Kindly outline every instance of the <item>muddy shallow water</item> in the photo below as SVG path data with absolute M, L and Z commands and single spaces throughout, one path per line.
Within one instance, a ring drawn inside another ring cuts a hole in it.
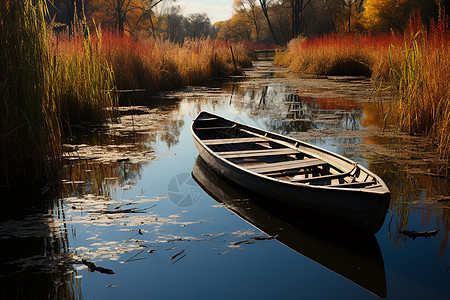
M 377 96 L 370 81 L 365 78 L 343 77 L 298 79 L 296 75 L 275 67 L 269 62 L 258 62 L 244 77 L 212 86 L 188 88 L 152 99 L 152 105 L 135 101 L 132 106 L 121 108 L 121 122 L 98 127 L 77 128 L 65 146 L 65 175 L 61 191 L 43 189 L 39 195 L 19 193 L 4 196 L 7 204 L 0 215 L 0 246 L 2 250 L 0 275 L 1 299 L 55 298 L 60 299 L 146 299 L 150 298 L 225 299 L 298 299 L 370 299 L 380 297 L 395 299 L 448 299 L 450 292 L 450 252 L 447 247 L 450 224 L 449 182 L 441 176 L 443 170 L 426 140 L 397 133 L 391 129 L 381 130 L 378 126 L 377 105 L 389 99 Z M 198 158 L 189 129 L 190 123 L 200 110 L 207 110 L 244 123 L 295 137 L 344 155 L 364 165 L 382 177 L 392 191 L 392 202 L 383 227 L 376 235 L 369 236 L 312 220 L 302 212 L 291 211 L 285 207 L 274 205 L 224 182 L 208 170 Z M 427 237 L 410 235 L 413 231 L 426 233 Z

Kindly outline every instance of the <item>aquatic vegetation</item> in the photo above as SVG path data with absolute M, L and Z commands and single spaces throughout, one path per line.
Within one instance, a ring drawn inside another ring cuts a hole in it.
M 450 156 L 450 87 L 448 83 L 450 79 L 450 70 L 448 66 L 450 62 L 450 32 L 447 21 L 441 21 L 434 24 L 428 29 L 420 23 L 413 27 L 405 37 L 404 47 L 395 49 L 391 47 L 391 52 L 401 52 L 399 63 L 391 62 L 391 82 L 396 99 L 387 112 L 389 118 L 403 130 L 411 134 L 423 134 L 428 136 L 437 144 L 439 154 L 447 160 Z
M 60 118 L 60 122 L 64 125 L 76 124 L 82 122 L 98 123 L 110 118 L 115 117 L 116 110 L 112 109 L 118 105 L 117 95 L 112 93 L 115 88 L 115 80 L 113 70 L 110 64 L 102 53 L 99 32 L 96 30 L 92 36 L 88 28 L 83 30 L 82 24 L 78 24 L 75 33 L 70 36 L 62 37 L 57 37 L 52 33 L 47 33 L 47 42 L 49 46 L 49 55 L 52 59 L 48 71 L 55 84 L 54 97 L 59 106 Z
M 45 19 L 47 12 L 46 0 L 12 1 L 8 0 L 0 9 L 0 55 L 2 62 L 0 69 L 0 93 L 2 97 L 0 104 L 1 119 L 0 128 L 0 138 L 2 145 L 0 153 L 0 186 L 7 186 L 17 183 L 42 183 L 60 173 L 64 126 L 70 134 L 70 126 L 81 122 L 98 123 L 116 117 L 118 101 L 116 89 L 146 89 L 148 95 L 157 92 L 205 82 L 216 76 L 230 75 L 241 72 L 241 67 L 251 65 L 251 59 L 245 46 L 212 40 L 191 40 L 179 45 L 160 40 L 138 40 L 127 36 L 111 33 L 102 33 L 96 27 L 93 35 L 83 23 L 75 24 L 73 32 L 55 32 L 48 28 Z M 229 49 L 233 46 L 234 60 Z
M 295 39 L 290 42 L 286 51 L 277 53 L 275 63 L 286 66 L 291 70 L 305 74 L 328 75 L 359 75 L 368 76 L 382 83 L 383 89 L 389 89 L 395 99 L 389 107 L 381 103 L 379 107 L 381 113 L 379 124 L 383 126 L 389 124 L 396 125 L 400 129 L 411 134 L 423 134 L 429 137 L 437 144 L 439 154 L 444 158 L 450 158 L 450 88 L 448 84 L 450 77 L 449 61 L 450 56 L 448 20 L 443 19 L 427 27 L 419 20 L 413 20 L 405 34 L 353 35 L 329 35 L 313 39 L 299 38 Z
M 0 69 L 0 93 L 1 97 L 0 106 L 0 138 L 1 142 L 0 151 L 0 186 L 21 182 L 34 181 L 52 172 L 48 162 L 56 159 L 62 151 L 59 142 L 61 138 L 60 124 L 58 120 L 58 106 L 53 96 L 55 86 L 49 71 L 50 62 L 45 37 L 46 31 L 44 17 L 46 9 L 45 1 L 13 1 L 7 0 L 0 8 L 0 56 L 1 60 Z
M 328 75 L 346 75 L 350 76 L 355 75 L 370 76 L 380 78 L 384 78 L 388 76 L 389 72 L 389 66 L 388 53 L 389 45 L 396 44 L 401 44 L 401 37 L 394 34 L 387 34 L 373 35 L 369 34 L 349 35 L 342 35 L 332 34 L 312 39 L 300 37 L 292 40 L 288 45 L 287 51 L 281 52 L 277 52 L 275 59 L 276 64 L 285 66 L 293 71 L 305 74 Z
M 0 55 L 2 62 L 0 69 L 1 118 L 0 137 L 2 145 L 0 155 L 1 170 L 0 177 L 0 185 L 5 186 L 17 183 L 41 183 L 57 174 L 59 170 L 63 135 L 62 126 L 80 122 L 99 122 L 111 115 L 112 110 L 105 109 L 114 106 L 116 97 L 110 94 L 114 82 L 110 67 L 99 55 L 98 49 L 92 41 L 88 32 L 83 32 L 82 37 L 74 37 L 76 47 L 72 47 L 70 52 L 61 52 L 58 44 L 53 44 L 48 40 L 51 35 L 47 31 L 45 20 L 47 9 L 45 0 L 30 1 L 8 1 L 0 9 L 1 22 L 0 45 Z
M 158 39 L 137 39 L 132 37 L 111 32 L 102 32 L 101 37 L 102 54 L 111 64 L 114 70 L 117 89 L 145 89 L 150 96 L 156 92 L 178 89 L 186 85 L 194 85 L 204 83 L 215 77 L 229 75 L 242 72 L 242 67 L 251 66 L 250 51 L 242 44 L 236 44 L 210 39 L 187 40 L 181 45 Z M 236 64 L 235 69 L 230 48 L 233 47 L 234 60 Z

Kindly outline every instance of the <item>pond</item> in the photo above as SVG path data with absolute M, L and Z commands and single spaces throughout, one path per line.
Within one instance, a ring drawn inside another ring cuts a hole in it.
M 450 295 L 450 252 L 447 248 L 450 225 L 450 202 L 448 181 L 442 176 L 442 164 L 437 162 L 426 141 L 419 137 L 409 137 L 388 129 L 381 131 L 377 107 L 390 102 L 383 96 L 377 95 L 370 80 L 357 77 L 300 78 L 267 62 L 255 62 L 255 67 L 245 71 L 246 76 L 205 87 L 193 87 L 163 95 L 149 104 L 130 98 L 130 106 L 120 108 L 121 122 L 98 127 L 76 126 L 66 146 L 63 187 L 56 191 L 44 187 L 37 195 L 24 190 L 4 195 L 4 207 L 0 216 L 0 246 L 2 250 L 0 275 L 1 299 L 53 298 L 58 299 L 178 299 L 275 299 L 374 299 L 378 297 L 392 299 L 448 299 Z M 236 121 L 297 138 L 346 156 L 366 166 L 384 180 L 392 192 L 391 204 L 383 226 L 376 235 L 367 235 L 303 219 L 302 213 L 268 203 L 224 181 L 208 169 L 197 156 L 190 130 L 191 122 L 202 109 Z

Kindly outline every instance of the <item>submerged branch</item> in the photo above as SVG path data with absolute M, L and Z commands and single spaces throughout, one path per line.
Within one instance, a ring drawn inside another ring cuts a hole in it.
M 157 204 L 154 205 L 146 208 L 141 209 L 137 208 L 124 209 L 108 210 L 103 210 L 91 211 L 91 213 L 109 214 L 128 213 L 145 213 L 146 211 L 147 210 L 156 206 Z
M 115 274 L 115 272 L 114 271 L 110 269 L 97 266 L 95 264 L 84 259 L 82 259 L 82 263 L 86 265 L 92 273 L 93 272 L 98 271 L 98 272 L 106 274 Z
M 185 250 L 190 246 L 187 246 L 187 247 L 183 249 L 179 252 L 171 257 L 170 260 L 171 261 L 177 257 L 185 252 Z M 176 262 L 175 260 L 174 264 Z M 184 257 L 186 254 L 183 256 Z
M 434 236 L 438 234 L 439 230 L 426 231 L 418 232 L 417 231 L 401 230 L 403 231 L 399 231 L 399 233 L 407 236 L 413 239 L 417 238 L 418 237 L 423 237 L 428 238 L 426 237 Z

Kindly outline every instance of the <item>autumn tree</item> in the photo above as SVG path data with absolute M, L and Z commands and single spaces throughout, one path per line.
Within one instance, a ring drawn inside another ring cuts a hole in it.
M 319 4 L 321 11 L 323 11 L 327 17 L 331 25 L 333 33 L 337 33 L 339 29 L 341 24 L 340 23 L 342 22 L 341 17 L 343 15 L 343 11 L 342 0 L 324 0 L 319 3 Z
M 289 3 L 291 7 L 291 15 L 292 37 L 294 38 L 302 34 L 303 32 L 303 22 L 304 12 L 307 7 L 307 6 L 311 4 L 311 0 L 288 0 Z
M 279 45 L 279 42 L 277 37 L 275 33 L 269 17 L 270 0 L 259 0 L 260 5 L 263 13 L 267 22 L 267 24 L 274 40 L 277 45 Z
M 285 0 L 280 0 L 278 1 L 274 1 L 271 6 L 270 10 L 272 23 L 274 31 L 277 37 L 279 45 L 284 45 L 292 38 L 291 27 L 290 9 Z
M 142 23 L 149 22 L 151 27 L 153 23 L 152 17 L 155 6 L 164 1 L 170 1 L 168 0 L 90 0 L 90 5 L 86 7 L 91 17 L 95 19 L 97 23 L 101 23 L 121 33 L 125 31 L 130 32 L 135 31 L 138 26 L 142 26 Z
M 446 8 L 450 9 L 449 5 L 450 1 L 448 0 L 367 0 L 365 5 L 364 20 L 366 28 L 372 31 L 387 31 L 391 30 L 396 31 L 403 31 L 408 23 L 412 13 L 420 12 L 424 22 L 427 23 L 433 19 L 437 19 L 445 11 L 447 14 Z
M 66 25 L 70 32 L 72 32 L 73 26 L 78 20 L 84 21 L 85 17 L 84 10 L 85 6 L 89 4 L 92 0 L 47 0 L 48 4 L 47 6 L 49 11 L 50 16 L 54 22 Z
M 251 31 L 251 27 L 248 26 L 247 20 L 242 13 L 238 12 L 233 14 L 231 18 L 228 20 L 221 22 L 215 24 L 218 30 L 218 37 L 225 40 L 231 40 L 235 41 L 250 40 L 252 35 Z
M 153 19 L 155 14 L 154 12 L 154 8 L 164 0 L 140 0 L 141 4 L 140 10 L 139 13 L 139 17 L 137 20 L 136 25 L 137 29 L 141 28 L 145 30 L 150 30 L 153 37 L 155 37 L 155 28 Z
M 360 26 L 360 22 L 364 8 L 363 3 L 364 5 L 365 0 L 345 0 L 343 1 L 345 25 L 346 24 L 344 31 L 349 32 L 349 33 L 355 30 L 358 30 L 358 26 Z
M 235 12 L 239 13 L 246 17 L 249 21 L 249 22 L 254 28 L 256 42 L 260 42 L 261 41 L 260 36 L 259 15 L 261 10 L 259 8 L 258 10 L 257 1 L 255 0 L 234 0 L 233 4 L 233 8 Z
M 167 39 L 172 42 L 179 42 L 177 43 L 183 42 L 185 36 L 184 17 L 181 13 L 181 8 L 178 6 L 172 6 L 168 11 L 165 18 L 166 22 L 166 31 Z
M 206 13 L 194 13 L 187 16 L 185 21 L 186 35 L 187 37 L 196 39 L 197 38 L 206 37 L 210 35 L 212 30 L 212 26 L 209 18 Z

